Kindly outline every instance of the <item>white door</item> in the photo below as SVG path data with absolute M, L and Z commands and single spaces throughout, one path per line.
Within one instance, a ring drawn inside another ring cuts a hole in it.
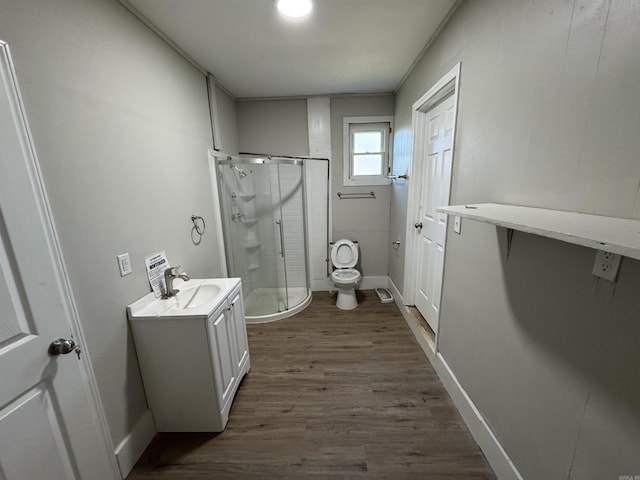
M 106 440 L 97 426 L 96 412 L 91 403 L 87 385 L 83 377 L 87 373 L 76 353 L 52 356 L 47 352 L 53 339 L 60 337 L 67 339 L 72 335 L 70 305 L 61 264 L 26 120 L 7 46 L 0 40 L 0 477 L 4 480 L 20 480 L 46 478 L 58 479 L 117 479 L 113 459 Z
M 451 95 L 422 115 L 421 132 L 417 132 L 422 143 L 420 150 L 421 154 L 416 167 L 420 182 L 419 216 L 415 224 L 416 232 L 419 236 L 418 243 L 418 261 L 415 302 L 416 306 L 433 331 L 437 334 L 438 326 L 442 285 L 447 215 L 435 211 L 437 207 L 449 204 L 451 178 L 454 120 L 454 96 Z

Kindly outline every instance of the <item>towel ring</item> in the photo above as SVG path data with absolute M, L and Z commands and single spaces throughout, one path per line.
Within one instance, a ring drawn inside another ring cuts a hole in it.
M 191 218 L 195 230 L 199 235 L 203 235 L 205 232 L 206 225 L 204 220 L 202 216 L 192 215 Z
M 193 245 L 199 245 L 201 242 L 201 237 L 204 235 L 206 226 L 205 222 L 202 216 L 192 215 L 191 220 L 193 224 L 191 231 L 191 237 Z

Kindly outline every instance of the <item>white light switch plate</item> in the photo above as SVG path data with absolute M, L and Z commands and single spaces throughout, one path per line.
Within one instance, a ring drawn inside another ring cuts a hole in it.
M 118 265 L 120 270 L 120 275 L 123 277 L 133 272 L 132 271 L 129 255 L 128 253 L 124 253 L 117 256 Z
M 454 232 L 458 234 L 462 233 L 461 232 L 461 217 L 457 216 L 454 216 Z

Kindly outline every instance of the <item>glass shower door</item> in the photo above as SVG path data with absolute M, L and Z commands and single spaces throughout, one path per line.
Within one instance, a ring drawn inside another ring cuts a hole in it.
M 277 165 L 280 197 L 279 206 L 281 221 L 283 261 L 281 275 L 285 277 L 288 309 L 303 302 L 309 293 L 309 287 L 307 267 L 307 252 L 304 192 L 303 169 L 301 165 L 284 163 Z
M 245 311 L 248 323 L 256 323 L 283 318 L 304 308 L 312 300 L 307 269 L 307 253 L 303 163 L 300 159 L 244 158 L 227 157 L 219 160 L 216 164 L 227 260 L 228 275 L 242 277 L 245 300 Z
M 286 309 L 287 305 L 286 285 L 284 275 L 284 256 L 280 253 L 282 243 L 280 210 L 278 206 L 280 197 L 277 176 L 272 174 L 273 165 L 253 164 L 218 164 L 218 174 L 222 216 L 225 235 L 227 261 L 230 276 L 242 277 L 246 313 L 248 317 L 274 314 Z
M 277 165 L 269 164 L 249 164 L 242 166 L 248 170 L 255 181 L 256 197 L 255 202 L 255 230 L 261 243 L 259 254 L 256 265 L 257 268 L 253 274 L 254 279 L 252 291 L 248 294 L 247 309 L 247 316 L 257 316 L 268 315 L 288 310 L 288 303 L 285 267 L 284 233 L 280 205 L 280 185 L 278 179 Z

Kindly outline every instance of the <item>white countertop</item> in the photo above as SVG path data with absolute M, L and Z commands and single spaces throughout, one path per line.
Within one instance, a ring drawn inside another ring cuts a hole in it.
M 180 291 L 176 296 L 166 299 L 156 298 L 153 291 L 127 306 L 128 317 L 131 321 L 164 317 L 179 318 L 198 318 L 207 317 L 216 310 L 236 286 L 240 284 L 241 278 L 219 278 L 215 279 L 191 279 L 185 282 L 177 278 L 173 286 Z

